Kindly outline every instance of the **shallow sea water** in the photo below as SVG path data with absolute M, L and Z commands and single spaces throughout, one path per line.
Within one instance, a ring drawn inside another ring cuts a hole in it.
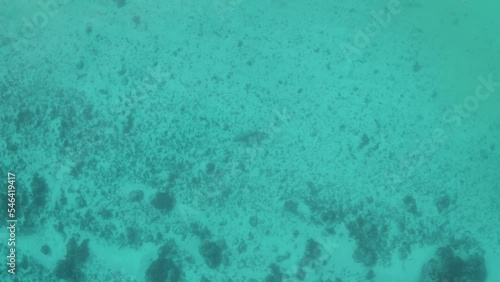
M 116 281 L 271 282 L 292 281 L 335 282 L 366 281 L 443 282 L 447 281 L 500 282 L 500 199 L 500 73 L 499 4 L 492 1 L 382 1 L 368 2 L 225 0 L 193 1 L 70 0 L 0 1 L 0 133 L 0 173 L 5 180 L 0 203 L 6 216 L 17 220 L 15 231 L 6 220 L 0 234 L 0 252 L 8 267 L 1 274 L 1 281 Z M 5 213 L 9 207 L 15 197 L 15 212 Z

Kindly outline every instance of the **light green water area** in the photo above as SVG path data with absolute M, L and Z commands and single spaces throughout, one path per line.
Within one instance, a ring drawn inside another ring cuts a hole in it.
M 500 22 L 498 1 L 405 1 L 358 1 L 210 0 L 206 1 L 74 0 L 0 1 L 0 158 L 2 226 L 0 230 L 0 250 L 3 266 L 0 281 L 213 282 L 276 282 L 299 281 L 324 282 L 500 282 Z

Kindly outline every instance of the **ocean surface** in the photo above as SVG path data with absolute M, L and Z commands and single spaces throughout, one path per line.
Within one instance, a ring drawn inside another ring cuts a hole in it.
M 2 178 L 0 246 L 3 267 L 0 281 L 39 282 L 49 281 L 158 282 L 294 282 L 500 282 L 500 21 L 500 2 L 489 0 L 420 1 L 414 0 L 358 1 L 210 0 L 206 1 L 72 0 L 0 0 L 0 174 Z

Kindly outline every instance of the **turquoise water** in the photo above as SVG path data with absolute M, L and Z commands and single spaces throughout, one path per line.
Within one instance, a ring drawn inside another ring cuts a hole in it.
M 500 281 L 500 211 L 500 75 L 499 4 L 492 1 L 378 1 L 370 3 L 222 0 L 199 1 L 43 0 L 37 1 L 0 1 L 0 38 L 1 150 L 0 171 L 5 180 L 1 203 L 6 220 L 0 231 L 0 249 L 5 265 L 0 281 L 115 281 L 274 282 L 285 281 L 344 282 L 370 281 L 391 282 Z

